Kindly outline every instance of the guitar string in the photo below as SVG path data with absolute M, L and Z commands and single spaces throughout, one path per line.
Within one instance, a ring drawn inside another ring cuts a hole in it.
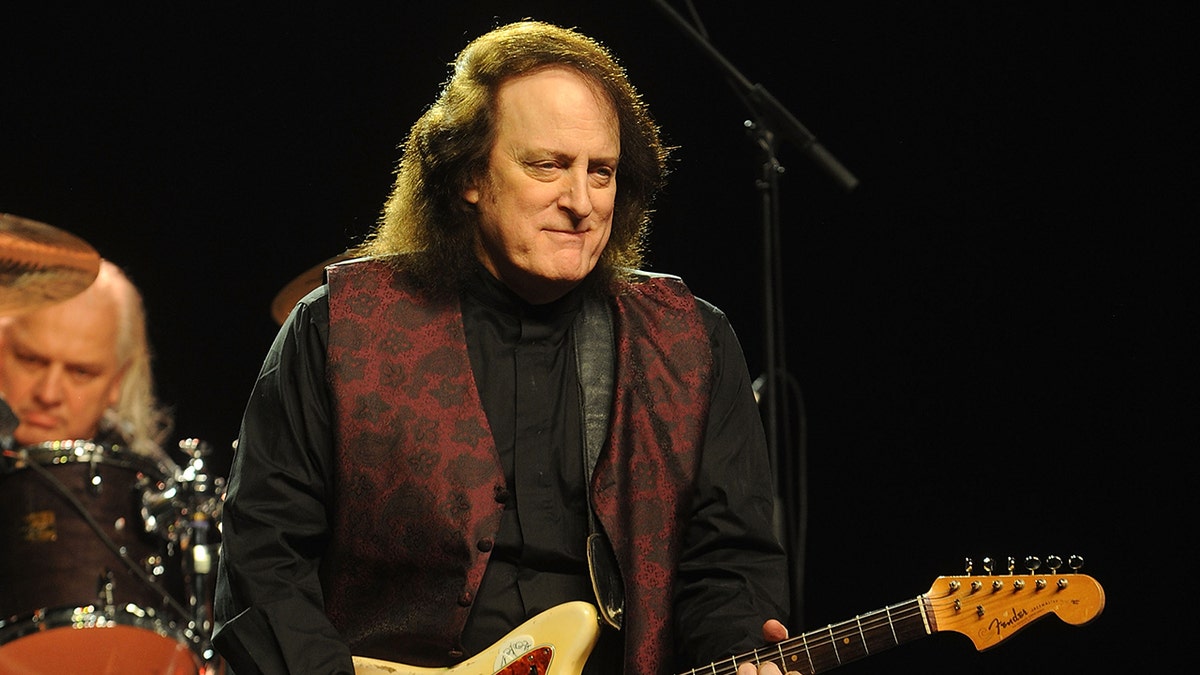
M 810 632 L 815 634 L 813 639 L 803 639 L 800 645 L 793 645 L 790 649 L 780 650 L 785 661 L 790 657 L 803 655 L 805 659 L 799 665 L 812 667 L 811 657 L 813 649 L 832 647 L 839 665 L 842 661 L 837 654 L 837 643 L 845 644 L 852 638 L 864 640 L 863 633 L 870 633 L 888 625 L 895 626 L 896 623 L 919 618 L 923 612 L 919 598 L 860 616 L 855 619 L 835 624 Z M 899 645 L 899 640 L 894 641 Z
M 922 614 L 919 599 L 904 602 L 860 616 L 854 619 L 814 630 L 784 641 L 775 646 L 768 646 L 737 657 L 732 657 L 680 675 L 699 675 L 710 672 L 714 675 L 734 675 L 740 664 L 751 663 L 759 664 L 782 657 L 785 662 L 792 656 L 810 656 L 812 650 L 829 646 L 859 632 L 859 626 L 865 631 L 873 631 L 886 624 L 918 617 Z M 806 659 L 799 664 L 802 671 L 812 670 Z M 882 619 L 873 617 L 884 615 Z M 885 615 L 891 613 L 890 619 Z
M 698 669 L 687 671 L 680 675 L 699 675 L 710 672 L 714 675 L 735 675 L 738 666 L 745 663 L 759 664 L 781 658 L 786 669 L 788 658 L 801 656 L 807 659 L 793 664 L 803 672 L 813 671 L 812 649 L 831 647 L 836 651 L 836 643 L 848 644 L 855 634 L 860 642 L 864 633 L 872 632 L 888 624 L 894 626 L 899 622 L 920 617 L 928 609 L 936 615 L 962 600 L 954 591 L 947 590 L 945 594 L 934 597 L 925 595 L 861 615 L 855 618 L 810 631 L 772 646 L 767 646 L 749 653 L 723 660 Z M 894 644 L 886 647 L 902 644 L 897 635 L 893 637 Z M 953 611 L 970 610 L 965 606 Z

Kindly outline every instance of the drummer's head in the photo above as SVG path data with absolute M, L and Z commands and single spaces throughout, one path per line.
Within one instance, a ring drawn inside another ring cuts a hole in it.
M 21 422 L 13 436 L 19 446 L 58 440 L 94 439 L 103 426 L 131 426 L 137 422 L 126 419 L 125 408 L 153 404 L 153 399 L 140 402 L 132 399 L 149 396 L 150 373 L 143 304 L 137 289 L 115 264 L 102 260 L 97 278 L 87 289 L 62 302 L 0 320 L 0 393 Z

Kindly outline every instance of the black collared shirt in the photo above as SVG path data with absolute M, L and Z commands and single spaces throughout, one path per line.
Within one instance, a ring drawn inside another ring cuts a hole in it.
M 329 536 L 328 505 L 323 502 L 333 475 L 334 448 L 330 394 L 325 375 L 328 316 L 327 288 L 323 286 L 302 300 L 288 318 L 267 355 L 245 412 L 223 517 L 223 547 L 215 603 L 219 647 L 234 671 L 254 663 L 272 673 L 270 663 L 295 673 L 353 673 L 347 648 L 324 615 L 318 573 L 322 546 Z M 581 300 L 575 292 L 545 306 L 528 306 L 485 273 L 462 297 L 463 318 L 474 375 L 510 488 L 498 536 L 464 636 L 465 656 L 487 646 L 539 610 L 572 599 L 592 599 L 583 550 L 587 531 L 577 379 L 570 326 Z M 724 313 L 698 299 L 714 358 L 712 390 L 691 518 L 683 529 L 684 539 L 676 581 L 677 670 L 696 667 L 761 646 L 761 624 L 767 617 L 787 621 L 787 562 L 772 530 L 773 490 L 765 439 L 741 348 Z
M 498 536 L 463 638 L 468 655 L 488 647 L 529 616 L 569 600 L 593 600 L 585 553 L 588 523 L 584 487 L 578 387 L 571 326 L 582 304 L 578 291 L 546 305 L 529 305 L 486 273 L 462 297 L 463 322 L 476 383 L 503 466 L 509 490 Z

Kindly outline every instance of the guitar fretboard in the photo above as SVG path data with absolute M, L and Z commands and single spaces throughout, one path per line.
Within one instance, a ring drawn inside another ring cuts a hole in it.
M 933 630 L 926 600 L 921 596 L 911 600 L 899 603 L 785 640 L 772 646 L 680 674 L 683 675 L 735 675 L 739 665 L 749 662 L 756 664 L 771 661 L 783 667 L 783 671 L 797 671 L 808 674 L 821 673 L 931 634 Z

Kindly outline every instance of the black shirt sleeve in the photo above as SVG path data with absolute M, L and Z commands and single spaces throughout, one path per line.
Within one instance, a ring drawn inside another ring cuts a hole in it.
M 741 347 L 726 316 L 718 309 L 700 299 L 700 308 L 707 324 L 714 357 L 712 397 L 691 518 L 686 525 L 676 590 L 676 637 L 681 669 L 698 667 L 763 646 L 762 623 L 773 617 L 787 625 L 789 597 L 786 557 L 773 529 L 774 487 L 765 435 Z
M 215 645 L 237 675 L 284 672 L 322 674 L 354 673 L 348 649 L 325 615 L 319 573 L 321 555 L 329 538 L 331 515 L 327 507 L 333 458 L 332 409 L 324 368 L 328 327 L 328 304 L 324 286 L 301 301 L 281 329 L 265 359 L 244 414 L 222 515 L 222 546 L 215 600 Z

